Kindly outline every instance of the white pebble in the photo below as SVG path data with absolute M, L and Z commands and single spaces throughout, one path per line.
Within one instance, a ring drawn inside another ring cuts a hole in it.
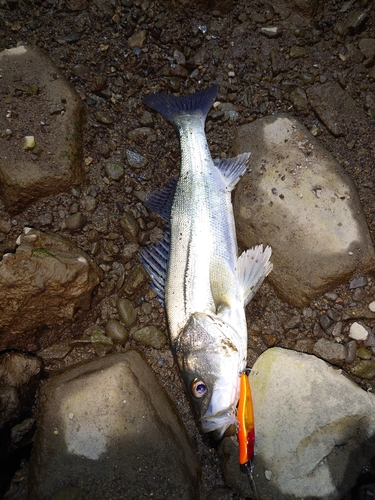
M 369 309 L 373 312 L 375 312 L 375 301 L 374 301 L 370 303 L 368 307 L 369 307 Z
M 268 470 L 264 470 L 266 471 L 264 473 L 267 480 L 270 480 L 272 476 L 272 471 Z
M 354 322 L 351 326 L 350 328 L 349 337 L 356 340 L 366 340 L 368 336 L 368 333 L 366 329 L 360 324 L 356 322 Z

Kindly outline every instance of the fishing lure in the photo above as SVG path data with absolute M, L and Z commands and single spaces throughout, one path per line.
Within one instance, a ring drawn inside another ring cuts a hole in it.
M 238 405 L 237 417 L 238 421 L 238 430 L 237 437 L 239 445 L 239 462 L 241 466 L 249 466 L 254 455 L 255 434 L 254 421 L 254 415 L 252 397 L 250 385 L 247 375 L 244 373 L 240 375 L 240 395 Z

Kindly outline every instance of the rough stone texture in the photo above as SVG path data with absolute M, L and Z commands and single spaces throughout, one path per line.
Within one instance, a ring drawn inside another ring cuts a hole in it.
M 347 92 L 343 90 L 337 82 L 328 82 L 324 84 L 315 84 L 306 90 L 309 102 L 317 114 L 327 127 L 335 136 L 344 135 L 348 132 L 354 130 L 356 126 L 356 122 L 366 118 L 364 111 L 360 109 L 352 98 Z
M 30 500 L 50 497 L 73 484 L 86 498 L 101 500 L 105 498 L 125 498 L 129 500 L 141 498 L 195 500 L 199 497 L 199 467 L 196 456 L 188 440 L 185 430 L 175 414 L 170 402 L 161 389 L 148 365 L 136 351 L 129 351 L 124 354 L 115 354 L 71 369 L 47 382 L 43 389 L 35 443 L 30 461 Z
M 259 498 L 263 500 L 322 499 L 329 500 L 342 499 L 347 491 L 353 486 L 362 468 L 375 454 L 375 396 L 363 390 L 343 374 L 341 370 L 335 369 L 323 361 L 313 356 L 279 348 L 271 348 L 261 355 L 254 365 L 249 377 L 252 389 L 255 416 L 256 440 L 254 467 L 254 476 Z M 248 478 L 234 466 L 238 458 L 238 448 L 235 441 L 227 438 L 221 446 L 221 452 L 224 457 L 224 473 L 227 482 L 245 497 L 251 496 Z
M 28 345 L 28 335 L 43 327 L 58 324 L 72 318 L 77 310 L 89 308 L 93 289 L 99 283 L 101 276 L 101 271 L 85 252 L 81 250 L 68 240 L 57 235 L 40 232 L 34 229 L 26 228 L 25 233 L 17 239 L 18 246 L 15 253 L 6 253 L 0 263 L 0 302 L 2 306 L 2 311 L 0 319 L 0 349 L 16 348 L 21 349 Z
M 374 251 L 355 185 L 337 161 L 296 119 L 283 114 L 265 118 L 239 128 L 234 139 L 234 154 L 251 151 L 249 163 L 249 173 L 245 175 L 235 192 L 234 207 L 238 239 L 242 246 L 247 248 L 259 243 L 270 244 L 273 251 L 272 260 L 274 267 L 268 278 L 283 299 L 298 306 L 304 306 L 316 295 L 329 291 L 337 284 L 346 281 L 356 270 L 373 271 L 375 266 Z
M 48 57 L 39 48 L 28 46 L 22 46 L 5 50 L 0 53 L 1 80 L 2 90 L 0 97 L 0 130 L 11 130 L 11 135 L 0 135 L 0 194 L 8 211 L 19 211 L 37 198 L 69 189 L 83 180 L 82 157 L 82 126 L 85 116 L 85 110 L 82 100 Z M 25 134 L 34 136 L 38 150 L 23 151 Z M 41 126 L 41 120 L 45 120 L 46 124 Z
M 13 352 L 0 354 L 0 440 L 1 444 L 0 449 L 0 460 L 2 460 L 10 453 L 25 443 L 22 442 L 23 434 L 20 430 L 21 422 L 31 416 L 31 409 L 33 405 L 38 383 L 41 377 L 42 365 L 41 359 L 25 354 Z M 16 424 L 18 427 L 18 432 L 11 431 Z M 12 437 L 12 433 L 17 435 L 16 443 Z

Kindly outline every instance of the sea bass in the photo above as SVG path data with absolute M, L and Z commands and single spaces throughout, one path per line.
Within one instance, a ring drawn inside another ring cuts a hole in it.
M 150 197 L 147 205 L 162 216 L 167 222 L 167 232 L 162 240 L 142 252 L 141 259 L 153 282 L 153 287 L 165 304 L 168 322 L 171 346 L 193 405 L 201 421 L 203 432 L 215 431 L 216 437 L 220 438 L 230 424 L 236 424 L 236 410 L 240 388 L 240 376 L 246 368 L 247 354 L 247 335 L 245 307 L 273 267 L 270 262 L 271 248 L 260 245 L 243 253 L 239 258 L 231 198 L 232 190 L 246 171 L 246 164 L 250 154 L 246 153 L 231 159 L 212 160 L 204 130 L 206 117 L 217 95 L 217 86 L 183 97 L 157 93 L 145 95 L 143 101 L 170 121 L 178 131 L 181 150 L 181 168 L 178 180 L 170 182 L 165 190 Z

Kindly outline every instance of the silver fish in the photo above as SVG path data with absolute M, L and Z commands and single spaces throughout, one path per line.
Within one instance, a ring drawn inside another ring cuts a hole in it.
M 271 248 L 259 246 L 244 252 L 239 258 L 231 198 L 231 193 L 237 183 L 246 171 L 246 164 L 250 154 L 246 153 L 232 159 L 212 160 L 204 130 L 205 120 L 218 92 L 215 86 L 185 97 L 155 93 L 144 96 L 143 101 L 170 121 L 179 133 L 181 152 L 181 169 L 178 181 L 171 181 L 166 190 L 150 197 L 148 206 L 167 220 L 167 233 L 163 240 L 142 252 L 141 259 L 152 279 L 154 288 L 166 306 L 171 346 L 193 405 L 201 421 L 203 432 L 215 431 L 216 437 L 221 437 L 229 425 L 236 423 L 236 408 L 239 396 L 239 376 L 246 369 L 247 351 L 247 335 L 245 307 L 272 268 L 270 261 Z

